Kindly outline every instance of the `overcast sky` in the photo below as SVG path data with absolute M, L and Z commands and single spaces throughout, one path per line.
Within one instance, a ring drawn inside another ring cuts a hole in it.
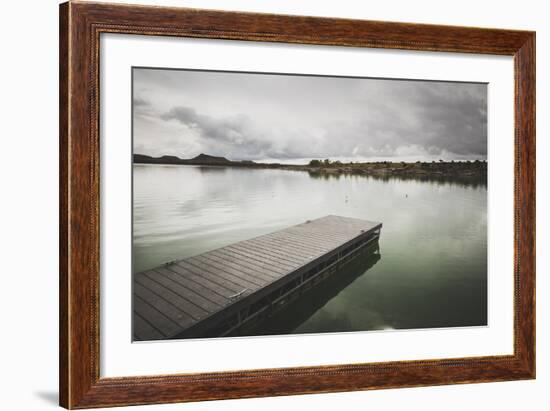
M 173 70 L 134 69 L 134 153 L 156 156 L 169 155 L 190 158 L 202 153 L 223 156 L 235 160 L 281 161 L 299 163 L 314 158 L 366 161 L 390 160 L 394 161 L 487 159 L 487 86 L 483 84 L 366 79 Z

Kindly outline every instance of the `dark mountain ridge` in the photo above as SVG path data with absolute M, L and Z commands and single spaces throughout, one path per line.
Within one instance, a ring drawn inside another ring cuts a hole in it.
M 440 161 L 423 162 L 419 161 L 412 163 L 383 161 L 366 163 L 352 162 L 343 164 L 339 161 L 321 160 L 313 160 L 308 164 L 300 165 L 254 162 L 249 160 L 235 161 L 219 156 L 213 156 L 202 153 L 192 159 L 182 159 L 176 156 L 165 155 L 160 157 L 155 157 L 139 154 L 134 154 L 134 164 L 165 164 L 237 167 L 260 169 L 279 169 L 309 172 L 311 176 L 325 178 L 344 175 L 362 175 L 385 179 L 389 178 L 442 179 L 476 180 L 487 181 L 487 161 Z
M 166 155 L 160 157 L 156 157 L 140 154 L 133 154 L 133 163 L 150 164 L 184 164 L 207 165 L 230 165 L 239 164 L 240 162 L 231 161 L 224 157 L 213 156 L 202 153 L 195 157 L 190 159 L 183 159 L 176 156 Z

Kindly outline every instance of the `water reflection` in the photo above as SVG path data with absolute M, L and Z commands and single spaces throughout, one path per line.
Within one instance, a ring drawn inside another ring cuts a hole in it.
M 295 314 L 304 321 L 291 332 L 319 332 L 323 330 L 367 330 L 486 325 L 487 319 L 487 185 L 444 180 L 424 181 L 420 179 L 376 178 L 371 176 L 343 175 L 327 179 L 311 177 L 307 172 L 287 170 L 184 166 L 134 165 L 133 217 L 133 263 L 135 273 L 177 259 L 184 258 L 331 214 L 383 222 L 383 227 L 379 243 L 385 257 L 371 267 L 366 275 L 359 276 L 310 315 Z
M 208 174 L 213 173 L 222 174 L 227 172 L 228 167 L 220 166 L 195 166 L 198 171 L 204 174 Z
M 304 323 L 337 295 L 361 276 L 368 275 L 368 272 L 381 258 L 378 242 L 364 250 L 352 261 L 342 267 L 329 277 L 295 300 L 283 309 L 254 327 L 241 332 L 240 335 L 272 335 L 293 333 L 300 325 Z M 320 329 L 316 332 L 337 331 L 350 331 L 349 322 L 339 322 L 335 324 L 326 324 L 326 329 Z
M 398 181 L 413 181 L 441 185 L 459 185 L 465 187 L 472 187 L 474 188 L 481 187 L 487 188 L 487 178 L 477 176 L 473 177 L 461 176 L 411 175 L 379 175 L 373 174 L 369 175 L 363 174 L 348 174 L 335 171 L 332 172 L 308 170 L 307 172 L 310 177 L 314 179 L 329 180 L 338 180 L 342 178 L 363 178 L 387 182 Z

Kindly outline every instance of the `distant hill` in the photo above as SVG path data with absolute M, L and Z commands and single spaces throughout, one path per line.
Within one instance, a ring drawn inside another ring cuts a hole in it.
M 182 161 L 183 160 L 176 156 L 165 155 L 159 158 L 159 159 L 163 161 L 170 162 L 172 162 L 177 163 Z
M 203 153 L 202 153 L 192 159 L 186 161 L 191 164 L 230 164 L 234 163 L 234 162 L 224 157 L 220 157 L 208 155 Z
M 178 158 L 180 157 L 166 155 L 159 157 L 154 157 L 146 155 L 140 154 L 133 154 L 133 163 L 152 164 L 186 164 L 185 160 Z
M 176 156 L 166 155 L 159 157 L 153 157 L 141 154 L 134 154 L 133 159 L 134 164 L 164 164 L 225 166 L 258 169 L 279 169 L 299 171 L 307 171 L 311 176 L 324 178 L 341 175 L 362 175 L 385 179 L 389 178 L 416 179 L 446 179 L 450 181 L 475 181 L 486 185 L 487 177 L 487 161 L 436 161 L 396 162 L 383 161 L 362 163 L 358 162 L 343 163 L 339 161 L 319 160 L 313 160 L 308 164 L 297 165 L 289 164 L 255 162 L 250 160 L 233 161 L 221 156 L 213 156 L 202 153 L 192 159 L 182 159 Z
M 213 156 L 202 153 L 191 159 L 182 159 L 176 156 L 164 155 L 160 157 L 156 157 L 140 154 L 133 154 L 133 163 L 150 164 L 181 164 L 204 165 L 233 165 L 239 163 L 229 160 L 224 157 Z

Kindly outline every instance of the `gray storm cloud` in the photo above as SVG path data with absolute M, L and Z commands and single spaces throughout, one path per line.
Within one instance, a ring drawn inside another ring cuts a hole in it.
M 316 158 L 423 160 L 436 158 L 455 159 L 487 158 L 487 88 L 486 84 L 303 76 L 174 70 L 134 69 L 134 152 L 153 155 L 172 154 L 188 158 L 203 152 L 235 159 L 270 160 L 286 160 Z
M 253 122 L 246 116 L 241 114 L 233 117 L 219 119 L 197 113 L 193 108 L 180 106 L 173 108 L 159 117 L 164 120 L 175 120 L 191 130 L 195 130 L 199 134 L 203 141 L 205 152 L 212 152 L 216 154 L 231 155 L 244 158 L 257 157 L 274 154 L 274 151 L 269 140 L 263 140 L 259 138 L 261 131 L 255 129 Z

